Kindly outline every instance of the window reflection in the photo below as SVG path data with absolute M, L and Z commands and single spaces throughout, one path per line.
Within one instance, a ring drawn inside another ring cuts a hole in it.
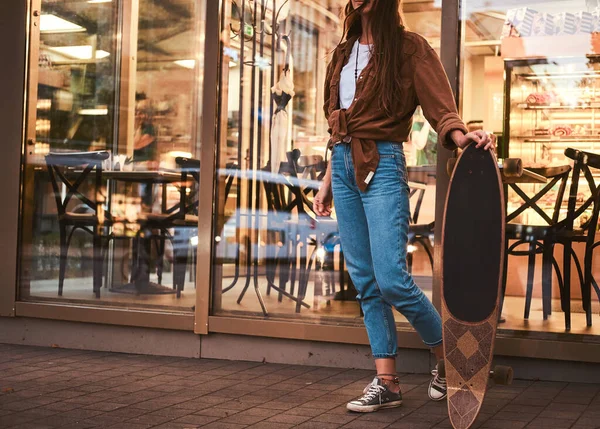
M 222 33 L 224 61 L 223 91 L 220 97 L 221 109 L 227 120 L 227 128 L 220 137 L 218 174 L 213 304 L 215 314 L 235 313 L 258 315 L 271 314 L 282 317 L 299 317 L 309 320 L 329 318 L 347 322 L 360 321 L 361 316 L 354 289 L 347 273 L 338 234 L 335 212 L 331 218 L 318 218 L 312 210 L 312 200 L 328 165 L 325 150 L 329 137 L 322 108 L 325 71 L 329 55 L 340 41 L 341 30 L 340 13 L 346 1 L 332 0 L 322 5 L 296 0 L 222 1 L 226 31 Z M 405 143 L 405 151 L 408 155 L 414 225 L 411 229 L 410 264 L 418 284 L 431 296 L 432 290 L 432 249 L 435 194 L 436 134 L 428 130 L 422 114 L 417 112 L 411 141 Z M 441 12 L 434 4 L 416 6 L 408 3 L 405 10 L 407 24 L 425 35 L 435 47 L 439 47 Z M 266 31 L 261 33 L 263 17 Z
M 40 39 L 31 41 L 39 51 L 39 61 L 30 74 L 38 88 L 28 120 L 35 125 L 26 156 L 22 247 L 23 257 L 20 298 L 35 300 L 57 300 L 131 306 L 184 308 L 191 311 L 195 303 L 195 260 L 197 241 L 199 167 L 199 132 L 205 14 L 203 1 L 141 0 L 121 2 L 106 0 L 77 0 L 61 2 L 41 0 Z
M 499 135 L 499 158 L 521 158 L 527 174 L 512 183 L 506 183 L 507 209 L 507 273 L 505 277 L 504 319 L 506 329 L 562 332 L 566 329 L 585 330 L 597 316 L 593 278 L 598 275 L 593 245 L 597 228 L 594 218 L 597 206 L 592 202 L 600 175 L 597 169 L 584 167 L 580 157 L 594 160 L 599 152 L 594 122 L 596 111 L 595 98 L 598 82 L 598 51 L 594 32 L 600 13 L 597 0 L 558 1 L 530 1 L 516 6 L 497 1 L 480 4 L 466 2 L 462 100 L 464 119 Z

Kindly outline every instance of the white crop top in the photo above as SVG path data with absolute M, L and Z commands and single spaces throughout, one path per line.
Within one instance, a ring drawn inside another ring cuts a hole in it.
M 349 108 L 353 101 L 356 89 L 356 77 L 360 75 L 365 67 L 367 66 L 371 57 L 371 53 L 372 45 L 360 45 L 357 39 L 352 49 L 348 62 L 343 68 L 340 75 L 339 96 L 340 108 L 345 109 Z M 358 64 L 357 61 L 357 54 L 358 56 Z

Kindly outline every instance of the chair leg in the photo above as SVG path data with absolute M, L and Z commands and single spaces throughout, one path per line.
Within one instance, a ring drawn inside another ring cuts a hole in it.
M 582 305 L 584 310 L 586 314 L 586 322 L 587 326 L 592 326 L 591 300 L 591 282 L 588 282 L 588 274 L 587 276 L 588 268 L 591 272 L 591 258 L 588 263 L 587 253 L 584 257 L 584 268 L 582 268 L 581 264 L 574 250 L 572 250 L 571 254 L 576 266 L 578 276 L 580 284 L 580 288 L 582 296 Z
M 283 294 L 286 290 L 289 277 L 290 264 L 289 253 L 289 242 L 284 241 L 282 246 L 279 251 L 278 257 L 279 275 L 279 287 L 280 291 L 278 297 L 278 302 L 282 302 Z
M 339 260 L 339 268 L 340 286 L 340 290 L 342 293 L 345 289 L 345 261 L 343 253 L 343 251 L 340 245 Z
M 433 273 L 434 266 L 434 262 L 432 253 L 430 247 L 430 245 L 427 238 L 423 239 L 425 240 L 420 240 L 420 241 L 423 246 L 423 247 L 427 254 L 429 259 L 432 272 Z
M 59 278 L 58 295 L 62 297 L 66 270 L 67 256 L 68 251 L 67 236 L 67 231 L 65 225 L 60 225 L 60 249 L 59 272 Z
M 271 286 L 275 281 L 275 274 L 277 266 L 277 262 L 276 253 L 272 247 L 276 241 L 275 234 L 268 232 L 267 235 L 266 258 L 266 270 L 267 286 L 266 295 L 269 296 L 271 292 Z
M 97 226 L 93 228 L 93 290 L 96 298 L 100 298 L 100 293 L 102 285 L 102 273 L 103 267 L 102 248 L 102 244 L 101 237 L 99 234 L 98 228 Z
M 552 285 L 552 267 L 554 244 L 548 244 L 544 243 L 543 248 L 542 277 L 542 290 L 543 312 L 543 319 L 546 320 L 551 313 Z
M 176 230 L 173 241 L 174 248 L 173 255 L 173 287 L 177 293 L 177 297 L 178 299 L 181 295 L 185 281 L 187 265 L 188 265 L 188 255 L 190 250 L 189 245 L 189 240 L 185 231 Z
M 164 267 L 164 255 L 166 243 L 166 237 L 165 233 L 162 229 L 158 238 L 157 254 L 158 252 L 156 267 L 158 279 L 158 284 L 162 284 L 162 279 Z
M 501 295 L 499 301 L 498 317 L 500 321 L 502 318 L 502 314 L 504 301 L 506 292 L 507 284 L 508 260 L 508 252 L 509 251 L 505 250 L 503 263 L 502 284 Z M 505 249 L 508 249 L 508 239 L 505 242 Z
M 553 255 L 552 260 L 552 264 L 554 268 L 556 274 L 559 287 L 559 290 L 562 297 L 563 289 L 564 289 L 563 285 L 562 274 L 561 274 L 559 265 Z M 551 307 L 549 310 L 549 316 L 551 313 Z M 562 301 L 561 303 L 561 309 L 562 307 Z
M 586 249 L 586 253 L 584 261 L 584 280 L 582 284 L 581 290 L 582 294 L 582 300 L 586 314 L 586 324 L 588 327 L 592 326 L 592 307 L 591 300 L 592 278 L 592 273 L 593 253 Z
M 564 273 L 563 274 L 563 293 L 561 297 L 565 318 L 565 328 L 568 332 L 571 327 L 571 312 L 570 305 L 571 283 L 570 275 L 571 271 L 571 260 L 572 244 L 569 242 L 564 245 L 563 266 Z
M 291 271 L 290 276 L 290 294 L 293 295 L 295 294 L 295 286 L 297 270 L 298 260 L 297 256 L 298 240 L 294 239 L 291 244 L 291 254 L 290 267 Z
M 536 247 L 536 242 L 529 242 L 528 268 L 527 279 L 527 287 L 525 307 L 524 314 L 524 319 L 528 319 L 530 314 L 530 310 L 532 298 L 535 269 Z
M 318 303 L 319 299 L 325 295 L 323 291 L 323 265 L 320 258 L 316 257 L 317 251 L 320 245 L 317 244 L 310 259 L 314 259 L 314 272 L 315 274 L 313 300 L 313 306 L 318 309 Z M 306 280 L 307 284 L 308 284 L 310 272 L 309 268 L 309 273 Z M 306 295 L 306 289 L 303 294 Z
M 308 269 L 307 271 L 308 258 L 307 253 L 308 241 L 304 236 L 301 241 L 302 245 L 300 252 L 300 271 L 298 283 L 298 300 L 296 303 L 296 313 L 300 313 L 301 307 L 301 301 L 303 301 L 305 296 L 308 280 Z

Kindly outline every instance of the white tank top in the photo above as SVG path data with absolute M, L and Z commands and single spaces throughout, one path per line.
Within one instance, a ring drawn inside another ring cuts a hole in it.
M 349 108 L 353 101 L 356 89 L 356 76 L 360 76 L 363 70 L 370 62 L 372 45 L 360 45 L 357 39 L 352 49 L 348 62 L 343 68 L 340 75 L 339 96 L 340 106 L 343 110 Z M 358 68 L 357 65 L 357 54 L 358 56 Z

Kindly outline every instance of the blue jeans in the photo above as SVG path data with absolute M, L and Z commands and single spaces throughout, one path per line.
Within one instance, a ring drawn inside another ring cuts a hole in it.
M 392 307 L 404 315 L 419 334 L 426 346 L 433 347 L 442 344 L 442 332 L 441 317 L 431 302 L 416 284 L 407 269 L 407 246 L 410 210 L 406 163 L 401 143 L 377 142 L 380 158 L 379 166 L 365 193 L 359 190 L 356 184 L 350 145 L 341 143 L 334 147 L 332 157 L 332 186 L 341 242 L 349 273 L 358 293 L 357 298 L 363 310 L 365 324 L 374 358 L 391 358 L 397 355 L 397 336 Z

